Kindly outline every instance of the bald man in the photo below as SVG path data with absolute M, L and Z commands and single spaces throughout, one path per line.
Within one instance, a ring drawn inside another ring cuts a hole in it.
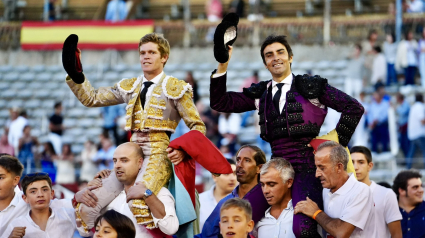
M 167 237 L 176 233 L 179 227 L 179 222 L 176 214 L 175 205 L 175 201 L 168 189 L 162 187 L 156 195 L 145 186 L 143 182 L 136 182 L 141 180 L 137 178 L 139 171 L 142 167 L 143 161 L 143 151 L 140 146 L 133 142 L 130 142 L 119 145 L 113 155 L 114 168 L 113 172 L 119 182 L 123 185 L 124 189 L 107 207 L 108 210 L 113 209 L 129 217 L 133 222 L 136 228 L 136 238 L 147 237 Z M 155 224 L 158 228 L 148 230 L 143 224 L 137 224 L 137 221 L 127 203 L 130 199 L 145 199 L 146 203 L 149 207 Z M 96 179 L 89 183 L 100 183 L 101 179 Z M 106 173 L 101 175 L 105 177 Z M 95 196 L 93 193 L 91 196 Z

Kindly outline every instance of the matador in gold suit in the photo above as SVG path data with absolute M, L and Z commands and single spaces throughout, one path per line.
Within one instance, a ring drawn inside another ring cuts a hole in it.
M 192 99 L 192 87 L 184 81 L 165 74 L 161 67 L 160 73 L 148 81 L 144 75 L 133 78 L 123 79 L 111 87 L 101 87 L 98 89 L 93 88 L 88 79 L 83 75 L 82 83 L 77 83 L 68 74 L 66 82 L 79 101 L 85 106 L 90 107 L 101 107 L 119 104 L 126 103 L 126 123 L 125 130 L 132 131 L 131 141 L 140 145 L 144 153 L 144 161 L 136 181 L 143 181 L 148 189 L 157 194 L 161 188 L 167 184 L 172 174 L 172 167 L 166 151 L 170 141 L 170 136 L 175 130 L 180 120 L 183 119 L 186 125 L 192 130 L 197 130 L 205 134 L 205 126 L 201 119 Z M 155 227 L 151 214 L 144 200 L 134 200 L 131 209 L 137 220 L 138 224 L 142 224 L 151 229 Z M 151 82 L 144 97 L 141 93 L 145 87 L 147 81 Z M 163 37 L 154 33 L 149 35 L 162 39 L 166 41 Z M 142 106 L 143 97 L 146 103 Z

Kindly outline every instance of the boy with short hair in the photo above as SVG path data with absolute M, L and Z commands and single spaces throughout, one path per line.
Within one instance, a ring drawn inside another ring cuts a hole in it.
M 254 222 L 252 219 L 252 207 L 248 201 L 240 198 L 233 198 L 226 201 L 222 206 L 220 210 L 220 234 L 225 238 L 229 237 L 236 238 L 255 238 L 249 234 L 254 228 Z
M 76 228 L 74 208 L 68 207 L 50 207 L 50 202 L 54 197 L 54 190 L 52 190 L 52 182 L 47 173 L 33 173 L 25 176 L 21 183 L 24 195 L 21 196 L 30 207 L 30 211 L 17 218 L 10 222 L 6 230 L 3 234 L 2 238 L 13 237 L 11 238 L 20 237 L 31 238 L 58 237 L 69 238 L 73 237 L 74 232 Z

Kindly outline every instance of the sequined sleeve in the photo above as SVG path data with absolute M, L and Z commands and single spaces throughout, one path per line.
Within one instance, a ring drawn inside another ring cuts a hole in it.
M 97 107 L 110 106 L 120 104 L 126 102 L 118 89 L 116 84 L 111 87 L 100 87 L 99 89 L 95 89 L 86 78 L 83 84 L 77 84 L 67 75 L 66 82 L 74 94 L 83 105 L 87 107 Z
M 340 119 L 336 127 L 336 130 L 338 134 L 339 143 L 344 146 L 347 146 L 364 112 L 363 106 L 355 99 L 343 92 L 327 84 L 325 87 L 324 93 L 319 97 L 319 101 L 323 104 L 341 113 Z
M 185 93 L 180 99 L 176 100 L 176 106 L 181 118 L 182 118 L 187 126 L 192 130 L 197 130 L 204 134 L 204 136 L 206 132 L 206 128 L 204 123 L 201 119 L 198 111 L 192 99 L 192 92 L 188 90 Z

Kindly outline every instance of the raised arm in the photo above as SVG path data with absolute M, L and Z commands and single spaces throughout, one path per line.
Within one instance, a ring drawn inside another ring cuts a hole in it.
M 229 45 L 229 60 L 225 63 L 219 63 L 217 69 L 212 74 L 210 80 L 211 80 L 210 87 L 210 107 L 215 110 L 221 112 L 237 113 L 254 110 L 256 109 L 255 103 L 255 99 L 249 97 L 243 93 L 237 92 L 227 92 L 226 82 L 227 80 L 227 69 L 232 53 L 233 47 Z
M 364 112 L 363 106 L 355 99 L 343 92 L 333 87 L 326 83 L 324 91 L 319 98 L 319 102 L 341 113 L 340 119 L 336 127 L 336 130 L 338 134 L 339 143 L 344 146 L 347 146 L 362 116 Z
M 121 91 L 119 91 L 117 83 L 111 87 L 101 87 L 96 90 L 85 77 L 84 81 L 81 85 L 76 83 L 67 75 L 66 82 L 74 94 L 83 105 L 87 107 L 97 107 L 110 106 L 120 104 L 125 102 Z

